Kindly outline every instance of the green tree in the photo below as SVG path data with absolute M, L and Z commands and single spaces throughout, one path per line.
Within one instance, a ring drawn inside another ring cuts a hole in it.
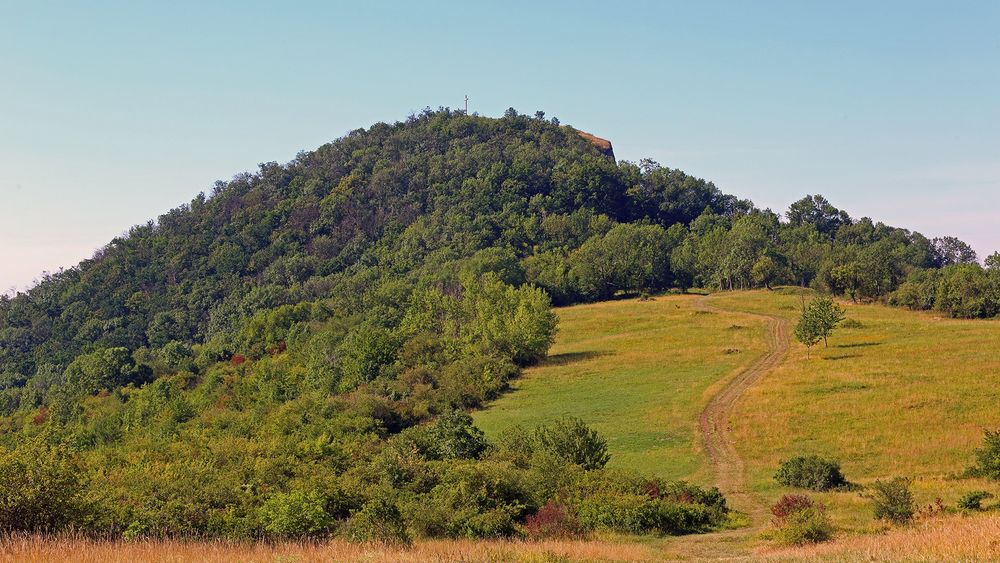
M 828 346 L 828 338 L 834 330 L 845 318 L 845 310 L 830 297 L 823 296 L 813 300 L 804 307 L 799 320 L 795 328 L 795 335 L 798 340 L 810 348 L 821 340 L 824 341 L 824 345 Z
M 452 410 L 439 417 L 431 432 L 435 448 L 445 459 L 470 459 L 477 458 L 486 448 L 488 444 L 482 431 L 474 425 L 471 416 L 461 410 Z
M 48 444 L 48 436 L 44 434 L 24 441 L 12 451 L 0 447 L 0 532 L 55 532 L 72 524 L 85 514 L 85 504 L 83 498 L 83 484 L 69 451 L 65 446 Z
M 670 277 L 669 261 L 672 248 L 666 231 L 658 225 L 643 225 L 621 224 L 611 229 L 606 235 L 593 237 L 585 242 L 578 251 L 570 255 L 571 273 L 583 294 L 592 299 L 609 299 L 619 291 L 634 292 L 655 290 L 665 286 Z
M 259 515 L 266 531 L 274 537 L 283 538 L 297 538 L 322 535 L 328 531 L 333 521 L 325 509 L 325 499 L 321 494 L 315 491 L 295 491 L 288 493 L 274 493 L 260 506 Z
M 65 374 L 66 383 L 75 391 L 82 394 L 92 394 L 103 389 L 112 389 L 132 383 L 143 383 L 149 374 L 149 368 L 136 363 L 128 349 L 120 347 L 102 349 L 79 357 L 72 362 L 67 368 Z
M 575 464 L 587 470 L 602 469 L 611 458 L 607 450 L 607 441 L 580 419 L 573 417 L 564 417 L 552 423 L 537 428 L 535 437 L 540 449 L 552 453 L 566 462 Z

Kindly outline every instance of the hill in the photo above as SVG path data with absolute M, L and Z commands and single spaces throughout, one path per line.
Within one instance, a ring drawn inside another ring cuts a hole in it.
M 970 318 L 996 314 L 1000 261 L 979 267 L 966 245 L 848 216 L 817 195 L 795 202 L 784 217 L 722 192 L 711 183 L 651 162 L 617 162 L 602 141 L 556 122 L 509 111 L 498 120 L 441 109 L 356 131 L 284 165 L 265 163 L 255 174 L 243 174 L 111 242 L 85 261 L 0 304 L 0 529 L 31 531 L 71 528 L 112 537 L 300 538 L 332 536 L 402 542 L 415 538 L 580 536 L 594 533 L 677 534 L 711 531 L 738 521 L 696 447 L 692 418 L 729 372 L 745 368 L 759 349 L 761 325 L 750 315 L 694 308 L 689 296 L 651 302 L 604 301 L 696 286 L 731 290 L 795 282 L 863 301 L 881 300 Z M 531 368 L 547 356 L 559 329 L 551 305 L 594 304 L 562 310 L 565 339 L 550 362 Z M 510 422 L 482 415 L 486 437 L 466 412 L 497 400 Z M 553 418 L 545 409 L 552 399 L 591 407 L 576 418 Z M 666 438 L 659 430 L 622 432 L 624 422 L 671 426 Z M 530 368 L 517 394 L 500 398 L 525 368 Z M 657 391 L 680 380 L 684 385 L 669 396 Z M 577 385 L 578 369 L 591 370 L 585 385 Z M 618 355 L 625 362 L 610 367 L 604 358 Z M 626 321 L 617 307 L 633 307 Z

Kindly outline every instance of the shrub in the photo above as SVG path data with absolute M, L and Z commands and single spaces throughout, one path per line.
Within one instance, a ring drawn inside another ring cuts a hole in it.
M 702 504 L 679 502 L 667 499 L 652 498 L 648 495 L 623 492 L 605 492 L 589 496 L 581 501 L 578 507 L 578 514 L 580 522 L 589 529 L 603 529 L 617 532 L 637 534 L 652 533 L 668 535 L 702 532 L 718 524 L 724 512 Z
M 295 538 L 322 535 L 328 531 L 333 520 L 325 510 L 325 500 L 322 495 L 315 491 L 295 491 L 290 493 L 277 493 L 271 496 L 259 509 L 259 515 L 267 532 L 273 536 Z
M 604 529 L 626 533 L 641 534 L 654 528 L 654 516 L 653 504 L 648 496 L 636 494 L 622 494 L 606 493 L 587 497 L 581 502 L 578 510 L 580 521 L 587 527 L 593 529 Z
M 580 419 L 573 417 L 565 417 L 551 424 L 539 427 L 536 431 L 536 440 L 541 449 L 548 451 L 568 462 L 578 465 L 587 470 L 602 469 L 610 459 L 610 455 L 607 451 L 607 443 L 598 433 L 590 428 Z
M 445 517 L 439 525 L 448 537 L 508 537 L 518 534 L 516 522 L 522 517 L 536 508 L 529 482 L 522 473 L 515 470 L 509 464 L 484 461 L 477 462 L 458 461 L 440 465 L 440 481 L 425 499 L 425 504 L 432 505 L 438 508 L 437 512 Z
M 471 416 L 461 410 L 453 410 L 442 415 L 435 424 L 430 434 L 434 441 L 437 451 L 444 459 L 470 459 L 477 458 L 486 448 L 488 444 L 482 431 L 474 425 Z
M 986 491 L 976 490 L 964 494 L 957 503 L 958 507 L 965 510 L 982 510 L 981 502 L 994 497 L 994 495 Z
M 379 375 L 380 371 L 394 360 L 398 344 L 396 337 L 387 329 L 374 325 L 361 325 L 350 331 L 337 349 L 341 373 L 340 390 L 345 391 L 350 391 L 359 385 L 372 380 Z
M 583 527 L 566 506 L 550 501 L 534 514 L 527 517 L 524 527 L 529 538 L 534 539 L 557 538 L 562 539 L 580 537 L 583 532 Z
M 832 537 L 834 529 L 824 509 L 820 506 L 812 505 L 790 513 L 785 519 L 783 523 L 777 530 L 776 539 L 782 543 L 797 545 L 827 541 Z
M 976 461 L 976 466 L 970 469 L 970 473 L 979 476 L 985 477 L 996 480 L 1000 480 L 1000 430 L 994 431 L 986 430 L 985 433 L 983 446 L 975 451 Z
M 874 518 L 886 520 L 896 524 L 906 523 L 912 520 L 915 510 L 913 497 L 910 487 L 910 479 L 898 477 L 888 481 L 876 480 L 871 486 L 869 497 L 873 502 Z
M 841 472 L 839 462 L 812 455 L 811 456 L 800 456 L 784 461 L 775 475 L 777 482 L 783 485 L 819 491 L 824 491 L 849 486 Z
M 783 495 L 780 500 L 771 507 L 771 512 L 774 518 L 773 523 L 777 526 L 782 526 L 791 515 L 806 509 L 814 507 L 815 505 L 811 498 L 805 495 Z
M 401 513 L 395 503 L 383 497 L 376 497 L 367 503 L 351 517 L 348 523 L 348 536 L 352 541 L 367 542 L 375 542 L 391 544 L 409 544 L 411 540 Z
M 76 519 L 84 514 L 84 505 L 82 499 L 82 487 L 65 447 L 46 444 L 43 437 L 37 437 L 10 451 L 0 450 L 0 531 L 53 532 L 72 524 Z

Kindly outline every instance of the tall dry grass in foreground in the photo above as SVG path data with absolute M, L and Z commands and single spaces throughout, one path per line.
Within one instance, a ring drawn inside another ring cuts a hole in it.
M 0 538 L 0 562 L 49 561 L 91 563 L 174 562 L 279 562 L 284 563 L 322 561 L 399 562 L 489 562 L 622 561 L 648 561 L 660 559 L 653 549 L 645 546 L 593 541 L 543 541 L 537 542 L 449 540 L 417 541 L 410 548 L 352 543 L 342 541 L 267 544 L 263 543 L 244 544 L 209 541 L 142 540 L 130 542 L 97 541 L 74 537 L 48 538 L 37 536 L 12 536 Z
M 847 537 L 830 543 L 807 547 L 779 550 L 759 554 L 764 558 L 778 560 L 861 561 L 1000 561 L 1000 515 L 991 514 L 971 517 L 949 517 L 926 520 L 907 528 L 899 529 L 876 535 Z

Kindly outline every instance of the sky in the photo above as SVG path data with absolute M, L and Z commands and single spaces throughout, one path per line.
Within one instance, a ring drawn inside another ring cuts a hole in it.
M 285 162 L 357 128 L 401 120 L 425 107 L 460 107 L 468 94 L 470 111 L 497 117 L 509 106 L 530 114 L 537 110 L 612 141 L 618 159 L 648 158 L 712 181 L 723 190 L 779 212 L 804 195 L 818 193 L 856 217 L 866 216 L 933 236 L 953 235 L 970 242 L 983 258 L 1000 245 L 1000 2 L 841 1 L 681 2 L 253 2 L 15 2 L 0 0 L 0 292 L 28 287 L 43 272 L 76 265 L 114 237 L 210 189 L 213 183 L 269 161 Z

